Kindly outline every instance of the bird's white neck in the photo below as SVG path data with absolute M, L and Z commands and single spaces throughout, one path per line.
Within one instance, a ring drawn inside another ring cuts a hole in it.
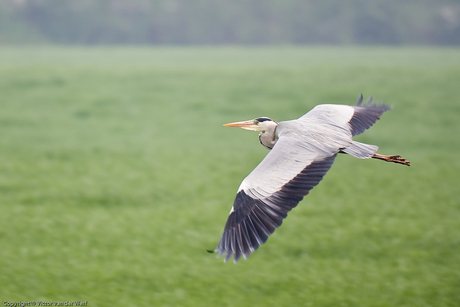
M 260 123 L 261 127 L 263 123 L 263 128 L 262 132 L 259 133 L 259 139 L 261 144 L 265 147 L 269 149 L 272 149 L 275 144 L 277 140 L 277 138 L 275 132 L 277 125 L 277 123 L 273 121 L 268 121 Z

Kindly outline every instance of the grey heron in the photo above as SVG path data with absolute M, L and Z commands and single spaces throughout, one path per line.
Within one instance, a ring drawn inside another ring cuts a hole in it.
M 251 120 L 224 124 L 228 127 L 239 127 L 247 130 L 260 131 L 259 136 L 260 144 L 271 150 L 262 161 L 242 182 L 239 188 L 219 243 L 215 250 L 209 252 L 218 252 L 219 256 L 226 255 L 224 261 L 228 261 L 232 256 L 235 263 L 243 256 L 244 260 L 261 245 L 265 243 L 269 236 L 280 226 L 290 210 L 294 208 L 312 188 L 318 184 L 332 165 L 338 153 L 344 153 L 360 159 L 374 158 L 409 166 L 411 163 L 398 155 L 382 155 L 377 153 L 378 146 L 362 143 L 352 140 L 353 136 L 360 134 L 373 125 L 383 113 L 391 109 L 389 106 L 378 103 L 373 105 L 371 96 L 364 104 L 362 93 L 355 106 L 326 104 L 318 105 L 298 119 L 278 123 L 267 117 L 262 117 Z

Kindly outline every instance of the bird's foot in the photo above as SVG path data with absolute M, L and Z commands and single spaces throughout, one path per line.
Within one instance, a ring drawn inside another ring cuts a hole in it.
M 383 155 L 375 153 L 372 158 L 380 159 L 388 162 L 392 162 L 401 164 L 405 165 L 410 166 L 410 161 L 408 161 L 400 156 L 401 155 Z

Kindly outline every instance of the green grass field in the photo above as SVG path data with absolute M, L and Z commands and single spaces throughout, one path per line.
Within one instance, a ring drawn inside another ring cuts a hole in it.
M 242 48 L 231 48 L 1 47 L 0 52 L 0 301 L 5 302 L 62 302 L 87 301 L 88 306 L 448 306 L 460 306 L 460 175 L 460 49 L 400 48 Z M 412 162 L 411 167 L 341 155 L 323 181 L 291 212 L 283 225 L 246 261 L 224 263 L 205 251 L 217 245 L 241 180 L 261 161 L 267 152 L 258 142 L 256 133 L 222 127 L 224 123 L 268 115 L 278 121 L 297 118 L 319 103 L 354 104 L 361 92 L 395 107 L 357 140 L 380 146 L 380 154 L 400 154 Z

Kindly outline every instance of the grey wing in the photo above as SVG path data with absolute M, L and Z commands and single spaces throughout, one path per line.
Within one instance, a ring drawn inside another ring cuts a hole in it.
M 354 114 L 350 120 L 349 123 L 351 130 L 353 136 L 358 135 L 364 132 L 365 130 L 370 128 L 381 116 L 384 112 L 390 110 L 391 108 L 390 106 L 379 103 L 372 104 L 372 96 L 362 105 L 363 98 L 362 93 L 356 106 L 352 106 L 354 110 Z
M 316 152 L 305 143 L 295 139 L 286 137 L 280 138 L 274 147 L 265 158 L 241 184 L 228 219 L 221 239 L 216 249 L 219 255 L 226 254 L 225 261 L 229 260 L 234 255 L 234 263 L 242 256 L 246 259 L 249 255 L 265 242 L 268 238 L 282 223 L 288 212 L 297 205 L 310 190 L 320 182 L 333 163 L 338 151 L 331 151 L 327 154 Z
M 361 94 L 356 106 L 351 106 L 354 110 L 353 115 L 349 121 L 349 126 L 351 130 L 352 136 L 358 135 L 364 132 L 365 130 L 370 128 L 380 118 L 383 113 L 391 109 L 391 107 L 380 103 L 372 104 L 372 96 L 362 105 L 363 97 Z M 361 159 L 367 159 L 372 157 L 378 149 L 378 146 L 361 143 L 354 141 L 349 145 L 341 150 L 348 154 Z
M 378 146 L 360 143 L 351 140 L 351 137 L 362 133 L 373 125 L 381 116 L 384 112 L 390 110 L 391 107 L 380 103 L 372 104 L 372 96 L 363 104 L 363 96 L 361 94 L 356 106 L 342 105 L 336 105 L 326 104 L 317 106 L 298 120 L 302 122 L 316 122 L 316 127 L 321 127 L 322 131 L 329 131 L 325 134 L 329 137 L 332 136 L 339 137 L 341 134 L 344 138 L 347 134 L 350 138 L 350 143 L 340 148 L 340 150 L 357 158 L 364 159 L 371 158 L 377 150 Z
M 367 129 L 369 129 L 381 116 L 384 112 L 391 109 L 389 105 L 384 105 L 379 102 L 372 104 L 372 95 L 364 104 L 362 94 L 361 94 L 357 103 L 356 106 L 327 104 L 318 105 L 309 112 L 302 116 L 299 120 L 304 121 L 316 121 L 329 126 L 346 130 L 353 136 L 361 134 Z

